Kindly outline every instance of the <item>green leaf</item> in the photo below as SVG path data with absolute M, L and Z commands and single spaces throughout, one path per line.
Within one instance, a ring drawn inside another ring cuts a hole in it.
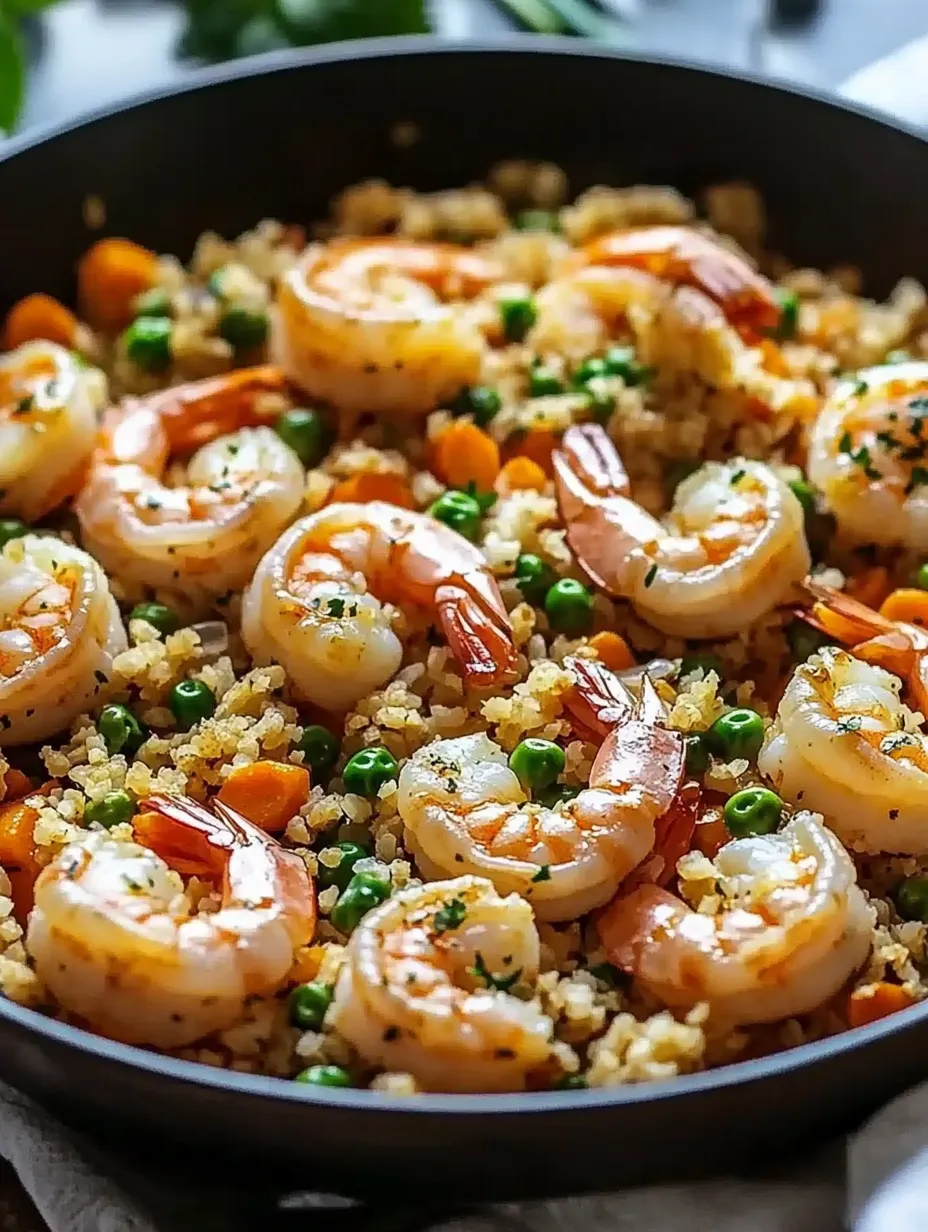
M 423 0 L 277 0 L 277 12 L 281 25 L 295 44 L 304 45 L 346 39 L 420 33 L 426 33 L 430 29 Z
M 59 0 L 3 0 L 1 7 L 6 13 L 25 16 L 36 13 L 57 3 Z
M 522 26 L 532 32 L 543 34 L 562 34 L 571 32 L 569 27 L 553 9 L 549 7 L 545 0 L 496 0 L 498 6 L 506 11 Z
M 23 99 L 25 68 L 24 52 L 17 21 L 0 8 L 0 129 L 8 133 L 14 129 L 19 115 Z

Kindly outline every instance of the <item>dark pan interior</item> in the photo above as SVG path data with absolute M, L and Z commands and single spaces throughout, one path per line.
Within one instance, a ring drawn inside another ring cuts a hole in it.
M 882 295 L 906 272 L 928 280 L 923 203 L 928 199 L 928 147 L 918 138 L 857 112 L 784 90 L 691 68 L 610 57 L 579 44 L 548 41 L 509 49 L 437 48 L 428 44 L 335 48 L 299 58 L 274 58 L 208 76 L 207 84 L 96 119 L 46 140 L 13 142 L 0 158 L 0 308 L 34 289 L 72 298 L 74 263 L 92 236 L 83 222 L 82 205 L 91 193 L 107 204 L 106 230 L 187 257 L 198 234 L 207 227 L 231 235 L 266 216 L 305 224 L 324 212 L 330 196 L 347 184 L 372 175 L 426 189 L 466 183 L 503 157 L 548 158 L 566 167 L 576 190 L 594 183 L 672 183 L 690 193 L 718 179 L 743 178 L 762 188 L 770 208 L 772 244 L 804 263 L 859 263 L 872 293 Z M 325 1092 L 172 1062 L 86 1036 L 0 1003 L 0 1074 L 73 1118 L 139 1143 L 147 1131 L 203 1154 L 248 1155 L 253 1173 L 287 1166 L 307 1185 L 409 1199 L 540 1195 L 705 1173 L 764 1158 L 847 1126 L 928 1071 L 928 1006 L 821 1045 L 660 1086 L 524 1097 L 393 1101 L 364 1092 Z M 420 141 L 401 147 L 390 137 L 396 123 L 408 120 L 421 127 Z

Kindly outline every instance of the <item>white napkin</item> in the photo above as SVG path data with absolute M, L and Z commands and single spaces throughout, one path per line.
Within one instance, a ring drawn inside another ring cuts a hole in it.
M 839 87 L 839 93 L 850 99 L 887 112 L 913 126 L 928 126 L 928 35 L 910 43 L 889 55 L 861 69 Z
M 286 1228 L 326 1215 L 326 1228 L 340 1228 L 340 1216 L 349 1217 L 352 1229 L 377 1226 L 378 1232 L 587 1232 L 836 1232 L 851 1226 L 858 1232 L 924 1232 L 928 1225 L 928 1085 L 895 1100 L 850 1138 L 744 1177 L 635 1189 L 614 1195 L 481 1207 L 465 1215 L 377 1206 L 370 1222 L 346 1200 L 321 1194 L 277 1194 L 260 1188 L 260 1167 L 254 1167 L 255 1189 L 236 1189 L 230 1172 L 198 1168 L 194 1151 L 186 1175 L 174 1163 L 138 1162 L 145 1152 L 137 1147 L 135 1156 L 119 1157 L 68 1131 L 22 1095 L 0 1085 L 0 1154 L 9 1160 L 52 1232 L 237 1232 L 274 1226 L 275 1212 L 287 1211 Z M 724 1153 L 724 1134 L 719 1134 L 719 1150 Z

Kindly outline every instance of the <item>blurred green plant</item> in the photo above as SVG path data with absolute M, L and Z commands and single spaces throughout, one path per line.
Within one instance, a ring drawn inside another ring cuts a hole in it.
M 22 104 L 26 72 L 26 59 L 21 25 L 24 18 L 54 4 L 58 0 L 0 0 L 0 131 L 9 133 L 15 126 Z

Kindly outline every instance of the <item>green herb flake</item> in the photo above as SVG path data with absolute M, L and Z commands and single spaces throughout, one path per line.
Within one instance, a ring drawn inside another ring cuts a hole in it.
M 658 570 L 658 566 L 656 562 L 651 564 L 651 566 L 646 575 L 644 581 L 645 588 L 650 588 L 656 577 Z
M 852 716 L 846 719 L 839 720 L 835 728 L 839 734 L 845 734 L 857 732 L 861 729 L 862 723 L 862 716 Z
M 436 935 L 441 935 L 446 932 L 456 930 L 463 922 L 467 914 L 466 904 L 459 898 L 454 898 L 436 913 L 434 923 Z
M 550 866 L 546 864 L 541 866 L 536 874 L 530 879 L 534 883 L 546 882 L 551 880 Z
M 474 968 L 468 968 L 468 973 L 475 979 L 483 981 L 488 989 L 504 992 L 509 992 L 518 982 L 522 974 L 522 967 L 508 976 L 496 976 L 489 972 L 479 951 L 476 955 Z

